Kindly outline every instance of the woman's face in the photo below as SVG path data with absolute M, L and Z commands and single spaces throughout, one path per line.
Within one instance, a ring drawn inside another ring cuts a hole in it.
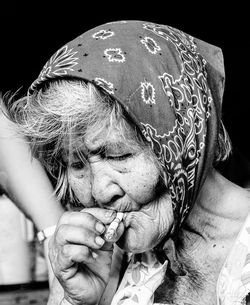
M 124 144 L 124 138 L 115 132 L 110 132 L 108 138 L 100 136 L 94 139 L 86 138 L 80 149 L 81 153 L 86 159 L 85 165 L 79 158 L 78 154 L 72 153 L 69 156 L 68 169 L 68 177 L 70 185 L 76 196 L 84 207 L 91 207 L 97 204 L 102 208 L 125 212 L 125 217 L 123 218 L 124 232 L 117 244 L 122 248 L 131 252 L 142 252 L 155 247 L 169 231 L 173 222 L 173 215 L 171 201 L 168 194 L 162 189 L 159 169 L 150 157 L 149 149 L 140 150 L 129 147 Z

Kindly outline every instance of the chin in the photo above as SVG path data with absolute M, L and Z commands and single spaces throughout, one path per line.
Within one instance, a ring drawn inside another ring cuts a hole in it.
M 130 228 L 125 231 L 125 232 L 117 242 L 117 245 L 122 249 L 127 252 L 134 253 L 142 253 L 151 249 L 155 246 L 154 245 L 152 242 L 144 240 L 146 239 L 144 238 L 142 238 L 135 233 L 133 229 Z

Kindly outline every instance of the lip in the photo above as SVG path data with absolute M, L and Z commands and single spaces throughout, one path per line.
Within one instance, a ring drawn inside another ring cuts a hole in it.
M 126 228 L 130 227 L 131 221 L 132 221 L 134 217 L 133 217 L 135 213 L 140 211 L 140 209 L 132 209 L 128 210 L 120 209 L 110 208 L 107 210 L 112 210 L 116 212 L 116 213 L 120 212 L 124 214 L 123 215 L 122 221 L 124 225 Z
M 128 212 L 124 212 L 123 218 L 123 222 L 126 223 L 126 219 L 128 215 Z
M 123 212 L 121 213 L 136 211 L 140 210 L 141 206 L 141 205 L 134 201 L 130 199 L 125 199 L 127 200 L 118 200 L 112 203 L 106 204 L 102 207 L 111 210 L 113 210 L 117 212 Z
M 129 212 L 124 212 L 123 220 L 122 220 L 124 224 L 124 226 L 128 229 L 131 225 L 131 221 L 133 220 L 136 213 L 137 212 L 139 211 L 131 211 Z

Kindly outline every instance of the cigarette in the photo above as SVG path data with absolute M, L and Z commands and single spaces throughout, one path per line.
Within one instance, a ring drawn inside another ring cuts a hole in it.
M 104 237 L 105 237 L 106 240 L 111 240 L 114 236 L 116 233 L 116 231 L 119 225 L 122 220 L 124 214 L 121 212 L 117 212 L 116 218 L 112 221 L 107 230 Z

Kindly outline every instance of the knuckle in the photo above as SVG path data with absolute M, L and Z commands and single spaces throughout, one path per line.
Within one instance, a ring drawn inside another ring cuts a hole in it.
M 85 211 L 83 212 L 81 212 L 81 215 L 87 220 L 85 221 L 91 222 L 95 219 L 94 216 L 89 213 Z
M 55 248 L 62 244 L 66 243 L 71 231 L 70 226 L 66 224 L 62 224 L 58 226 L 56 233 L 54 236 L 54 238 L 51 243 L 50 245 L 51 248 Z
M 57 234 L 57 238 L 64 239 L 67 234 L 68 230 L 69 232 L 68 227 L 68 225 L 66 224 L 62 224 L 58 227 Z
M 94 238 L 94 236 L 93 232 L 92 232 L 88 230 L 83 230 L 79 231 L 79 237 L 82 242 L 80 243 L 83 245 L 93 244 L 92 243 L 92 242 Z
M 81 253 L 82 257 L 88 257 L 89 256 L 91 251 L 90 250 L 87 246 L 83 246 L 81 250 Z
M 71 250 L 69 246 L 67 245 L 65 245 L 61 247 L 60 252 L 61 255 L 66 258 L 70 258 L 71 254 L 71 253 L 70 249 Z
M 60 224 L 66 224 L 70 223 L 70 221 L 72 217 L 72 214 L 75 213 L 71 211 L 67 211 L 65 212 L 64 212 L 59 221 Z

